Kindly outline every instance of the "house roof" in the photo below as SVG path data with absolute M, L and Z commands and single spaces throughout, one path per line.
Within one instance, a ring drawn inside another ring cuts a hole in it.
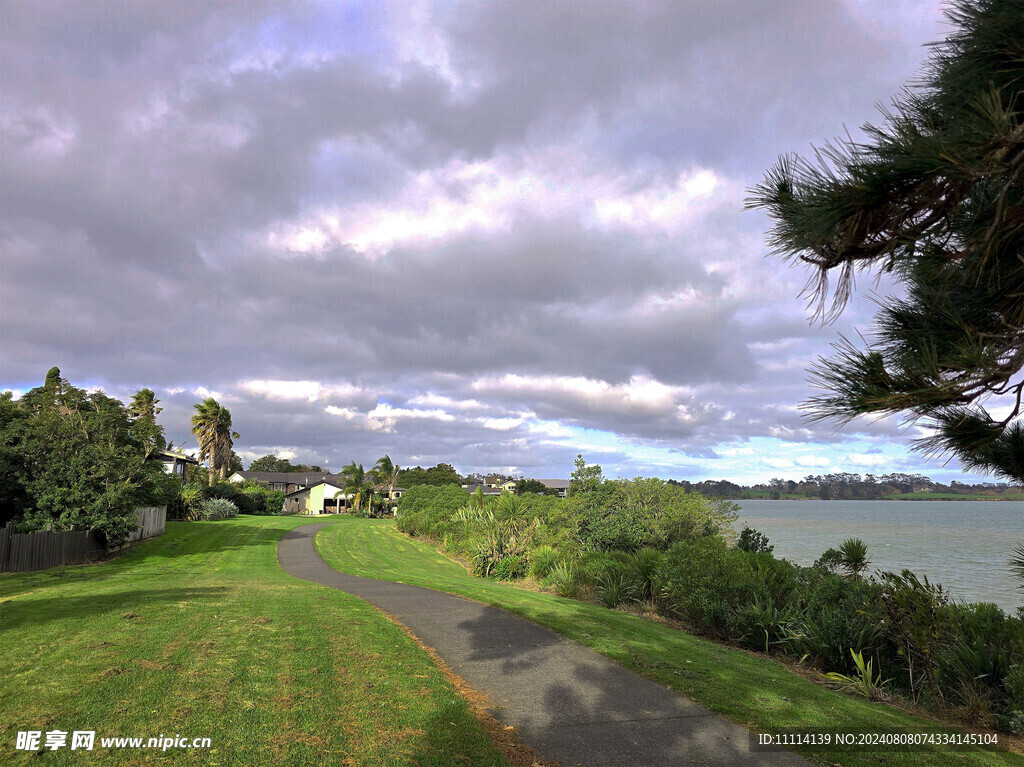
M 324 480 L 340 483 L 342 481 L 341 476 L 325 472 L 274 472 L 252 471 L 236 471 L 232 476 L 239 476 L 246 480 L 256 480 L 269 483 L 277 483 L 296 484 L 306 486 L 310 486 Z
M 561 479 L 549 479 L 539 478 L 535 480 L 541 482 L 545 487 L 555 489 L 568 489 L 570 485 L 569 480 Z
M 174 460 L 185 463 L 196 464 L 198 465 L 199 461 L 192 457 L 178 451 L 161 449 L 156 449 L 152 452 L 162 460 Z
M 465 488 L 470 494 L 474 493 L 479 488 L 481 489 L 483 495 L 501 495 L 501 491 L 483 484 L 473 484 L 475 485 L 470 485 Z
M 328 484 L 333 487 L 338 487 L 339 489 L 343 489 L 338 486 L 341 484 L 330 480 L 321 480 L 286 494 L 286 498 L 308 492 L 319 485 Z M 347 497 L 351 497 L 352 493 L 345 496 Z

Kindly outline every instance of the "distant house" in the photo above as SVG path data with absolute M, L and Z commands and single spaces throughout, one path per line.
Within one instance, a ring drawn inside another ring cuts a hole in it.
M 308 486 L 290 492 L 285 496 L 284 510 L 286 514 L 299 514 L 303 513 L 312 514 L 339 513 L 347 508 L 348 502 L 351 498 L 351 494 L 345 495 L 340 484 L 334 481 L 320 480 Z
M 568 480 L 558 479 L 539 479 L 535 480 L 543 484 L 546 488 L 557 490 L 558 492 L 558 496 L 563 498 L 567 496 L 567 492 L 570 484 Z
M 268 484 L 271 490 L 283 491 L 287 494 L 309 487 L 318 482 L 327 481 L 339 486 L 343 483 L 341 476 L 332 474 L 328 472 L 274 472 L 252 471 L 236 471 L 229 477 L 229 481 L 240 483 L 249 480 L 256 480 Z
M 183 478 L 187 465 L 198 465 L 199 463 L 197 459 L 190 457 L 179 451 L 161 449 L 154 451 L 154 455 L 160 460 L 166 472 Z
M 517 481 L 515 480 L 509 480 L 498 485 L 497 488 L 504 492 L 515 492 Z
M 405 488 L 396 486 L 389 491 L 387 483 L 381 483 L 374 486 L 374 492 L 389 500 L 393 501 L 398 499 L 405 493 L 409 491 Z
M 353 493 L 344 493 L 342 478 L 338 476 L 331 479 L 320 480 L 308 486 L 296 489 L 285 496 L 284 513 L 293 514 L 318 514 L 345 513 L 353 501 Z M 386 484 L 374 486 L 374 491 L 390 501 L 396 501 L 408 490 L 397 486 L 389 492 Z M 369 499 L 364 497 L 362 503 L 364 508 Z M 391 506 L 393 512 L 397 507 Z
M 496 496 L 501 495 L 502 491 L 494 487 L 489 486 L 485 484 L 471 484 L 461 486 L 471 494 L 475 493 L 479 487 L 484 496 Z
M 485 476 L 483 483 L 487 488 L 497 489 L 505 479 L 502 476 L 493 474 Z

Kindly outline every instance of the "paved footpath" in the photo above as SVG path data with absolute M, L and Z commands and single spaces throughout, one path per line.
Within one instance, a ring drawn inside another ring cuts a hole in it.
M 651 767 L 662 765 L 806 765 L 810 763 L 788 751 L 750 752 L 749 731 L 580 645 L 515 615 L 456 596 L 420 587 L 353 576 L 335 571 L 317 553 L 312 539 L 323 523 L 302 526 L 286 533 L 277 547 L 280 566 L 292 576 L 330 586 L 358 596 L 399 620 L 424 643 L 433 648 L 454 672 L 491 701 L 495 718 L 516 728 L 524 742 L 544 757 L 565 765 Z

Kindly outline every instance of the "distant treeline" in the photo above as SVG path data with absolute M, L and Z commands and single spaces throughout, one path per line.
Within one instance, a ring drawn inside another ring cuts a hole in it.
M 772 499 L 867 500 L 897 497 L 951 499 L 961 498 L 1024 499 L 1024 489 L 1005 483 L 985 482 L 970 484 L 954 481 L 947 485 L 934 481 L 925 475 L 897 473 L 879 475 L 867 474 L 838 473 L 822 475 L 809 475 L 798 481 L 774 478 L 767 483 L 745 486 L 726 480 L 708 480 L 696 482 L 669 480 L 706 497 L 738 500 L 751 499 Z

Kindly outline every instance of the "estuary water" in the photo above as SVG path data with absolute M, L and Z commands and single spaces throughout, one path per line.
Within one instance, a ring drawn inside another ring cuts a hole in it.
M 1024 542 L 1024 502 L 944 501 L 788 501 L 753 500 L 736 502 L 741 506 L 737 531 L 748 525 L 767 535 L 774 547 L 774 554 L 801 565 L 810 565 L 827 549 L 851 537 L 859 537 L 867 544 L 871 570 L 899 571 L 905 568 L 944 586 L 955 599 L 971 602 L 993 602 L 1011 613 L 1024 604 L 1024 593 L 1010 571 L 1008 561 L 1016 544 Z

